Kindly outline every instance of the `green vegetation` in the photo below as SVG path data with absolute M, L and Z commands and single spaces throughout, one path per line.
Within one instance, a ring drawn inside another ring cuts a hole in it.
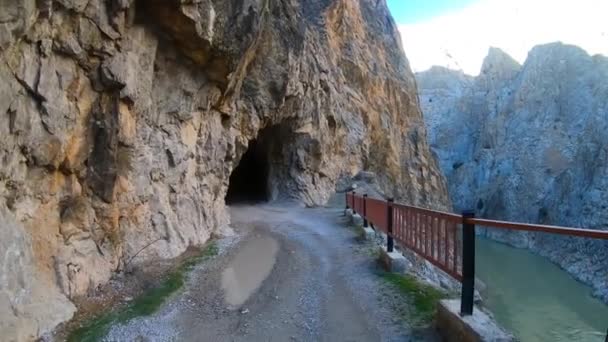
M 427 284 L 423 284 L 412 275 L 383 272 L 381 277 L 396 288 L 407 300 L 411 302 L 413 310 L 407 310 L 410 312 L 403 312 L 404 318 L 406 320 L 414 326 L 425 326 L 432 322 L 439 302 L 442 299 L 446 298 L 447 294 Z
M 135 317 L 151 315 L 158 310 L 168 297 L 181 288 L 184 284 L 188 273 L 198 264 L 218 254 L 218 247 L 212 242 L 204 249 L 199 253 L 183 261 L 177 269 L 168 275 L 161 281 L 159 285 L 147 291 L 125 306 L 109 312 L 104 313 L 90 320 L 80 327 L 69 334 L 68 341 L 81 341 L 85 342 L 92 341 L 101 341 L 113 325 L 127 322 Z

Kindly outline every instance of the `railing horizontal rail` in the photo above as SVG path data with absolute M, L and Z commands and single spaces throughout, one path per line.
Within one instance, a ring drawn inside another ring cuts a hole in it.
M 451 213 L 434 210 L 422 208 L 414 206 L 410 206 L 396 203 L 392 205 L 396 207 L 406 208 L 422 213 L 445 219 L 450 221 L 458 223 L 462 223 L 463 218 L 462 215 Z
M 575 228 L 547 225 L 531 224 L 494 220 L 474 218 L 474 219 L 465 218 L 464 222 L 481 226 L 488 227 L 521 231 L 542 232 L 563 235 L 582 237 L 608 240 L 608 231 L 595 230 L 589 229 Z

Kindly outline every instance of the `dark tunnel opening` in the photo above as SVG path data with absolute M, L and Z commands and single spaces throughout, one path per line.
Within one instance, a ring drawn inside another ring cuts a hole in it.
M 243 155 L 237 167 L 233 170 L 229 180 L 229 185 L 225 200 L 226 204 L 243 203 L 250 203 L 261 202 L 270 200 L 269 191 L 269 154 L 265 145 L 266 145 L 255 139 L 249 142 L 248 149 Z
M 255 139 L 250 140 L 246 150 L 239 162 L 230 175 L 228 188 L 224 202 L 229 205 L 237 203 L 255 203 L 272 201 L 288 197 L 293 188 L 289 172 L 291 156 L 289 153 L 296 145 L 291 123 L 289 121 L 264 127 Z M 285 147 L 291 149 L 286 151 Z

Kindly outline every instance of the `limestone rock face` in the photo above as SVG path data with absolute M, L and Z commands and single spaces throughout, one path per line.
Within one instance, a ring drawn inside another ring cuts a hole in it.
M 109 279 L 112 273 L 145 261 L 177 256 L 189 246 L 203 244 L 213 233 L 221 234 L 229 225 L 224 199 L 232 173 L 253 139 L 265 140 L 270 199 L 294 199 L 311 206 L 325 203 L 337 183 L 365 169 L 375 172 L 383 192 L 414 204 L 445 209 L 449 204 L 445 183 L 429 151 L 416 91 L 416 83 L 400 44 L 400 37 L 383 0 L 261 0 L 257 1 L 217 0 L 71 0 L 13 1 L 0 1 L 0 263 L 0 329 L 6 341 L 33 339 L 74 314 L 71 298 L 94 294 L 97 287 Z
M 492 49 L 478 77 L 463 82 L 461 73 L 447 70 L 423 72 L 417 75 L 423 112 L 429 125 L 430 143 L 448 180 L 451 198 L 458 209 L 476 209 L 481 216 L 524 222 L 552 224 L 599 229 L 608 229 L 608 109 L 608 57 L 590 56 L 579 48 L 558 43 L 534 47 L 522 67 L 498 49 Z M 580 279 L 594 287 L 598 295 L 608 302 L 608 245 L 604 242 L 556 237 L 545 234 L 509 233 L 488 229 L 488 235 L 521 247 L 527 247 L 548 257 Z

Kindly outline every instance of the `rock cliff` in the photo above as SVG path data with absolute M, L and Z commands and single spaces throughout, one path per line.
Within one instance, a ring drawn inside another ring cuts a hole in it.
M 449 193 L 457 209 L 475 208 L 480 215 L 491 218 L 608 230 L 608 104 L 608 57 L 590 56 L 578 47 L 554 43 L 532 49 L 523 67 L 499 49 L 491 49 L 479 76 L 474 78 L 447 69 L 435 68 L 417 75 L 423 112 L 429 127 L 430 143 L 448 180 Z M 550 258 L 582 281 L 592 285 L 598 295 L 608 302 L 608 244 L 604 242 L 556 237 L 545 234 L 508 233 L 488 229 L 487 234 L 516 246 L 529 248 Z
M 401 46 L 399 35 L 384 1 L 370 0 L 8 0 L 0 1 L 0 278 L 0 329 L 4 340 L 27 340 L 39 336 L 74 314 L 73 298 L 95 294 L 96 288 L 117 272 L 142 262 L 177 256 L 191 245 L 199 245 L 228 228 L 225 200 L 232 173 L 245 153 L 254 146 L 267 199 L 294 199 L 311 206 L 325 203 L 337 183 L 363 170 L 374 171 L 384 192 L 417 205 L 446 208 L 449 202 L 443 178 L 430 154 L 418 101 L 415 80 Z

